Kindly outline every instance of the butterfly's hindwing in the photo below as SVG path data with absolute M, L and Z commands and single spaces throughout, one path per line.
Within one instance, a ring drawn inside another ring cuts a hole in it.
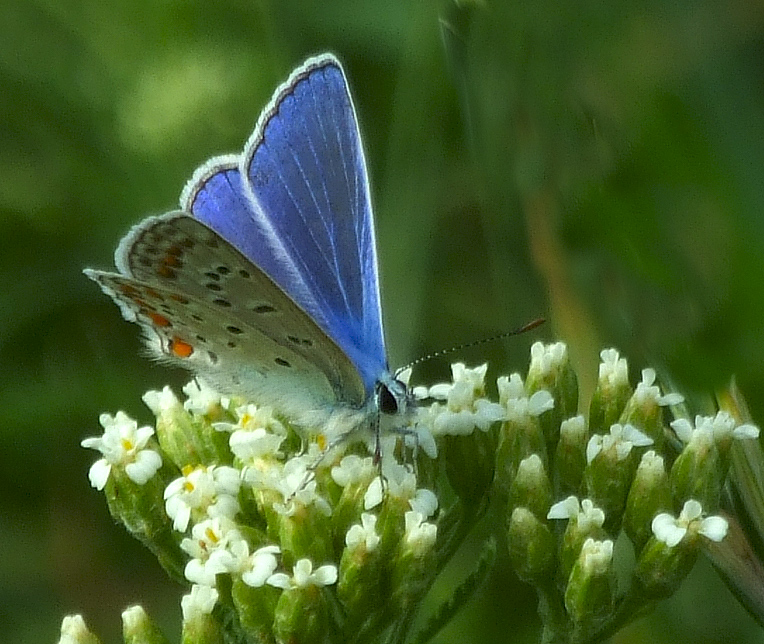
M 123 308 L 127 307 L 143 327 L 158 335 L 160 351 L 173 362 L 194 369 L 213 383 L 230 380 L 234 386 L 224 386 L 225 391 L 246 389 L 251 375 L 255 395 L 276 381 L 293 379 L 291 386 L 307 388 L 315 399 L 325 405 L 340 403 L 358 407 L 365 401 L 365 389 L 356 370 L 343 352 L 272 280 L 214 232 L 184 213 L 178 212 L 147 219 L 134 228 L 120 244 L 117 263 L 124 275 L 96 272 L 89 273 Z

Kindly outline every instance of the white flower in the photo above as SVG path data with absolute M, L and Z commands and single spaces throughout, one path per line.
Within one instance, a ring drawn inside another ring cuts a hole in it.
M 376 533 L 375 528 L 377 521 L 377 516 L 369 513 L 361 513 L 361 524 L 356 524 L 350 527 L 345 536 L 345 542 L 348 548 L 355 550 L 363 545 L 366 552 L 371 552 L 376 549 L 380 541 L 380 537 Z
M 531 362 L 529 370 L 538 371 L 542 376 L 549 374 L 554 370 L 558 369 L 567 361 L 567 347 L 565 343 L 559 342 L 546 345 L 541 342 L 535 342 L 531 347 Z
M 656 380 L 656 373 L 654 369 L 650 368 L 646 368 L 642 370 L 642 381 L 638 383 L 633 396 L 638 403 L 643 404 L 651 400 L 655 402 L 658 406 L 669 406 L 681 404 L 684 400 L 683 395 L 676 393 L 672 393 L 661 395 L 659 387 L 654 384 Z
M 190 593 L 182 597 L 181 602 L 182 614 L 185 623 L 211 613 L 219 597 L 218 591 L 214 588 L 209 586 L 194 584 L 191 589 Z
M 172 390 L 169 386 L 165 386 L 161 392 L 153 390 L 148 391 L 143 395 L 142 400 L 153 413 L 158 416 L 180 406 L 180 402 Z
M 626 425 L 616 424 L 611 425 L 609 434 L 603 435 L 593 435 L 590 439 L 586 450 L 587 462 L 590 463 L 600 452 L 614 450 L 617 461 L 622 461 L 629 455 L 633 447 L 640 447 L 653 444 L 654 440 L 641 432 L 635 427 L 627 423 Z
M 149 426 L 138 428 L 137 422 L 120 411 L 114 416 L 102 414 L 99 420 L 105 431 L 103 436 L 84 439 L 81 443 L 82 447 L 95 449 L 101 452 L 104 458 L 96 461 L 90 469 L 89 476 L 91 485 L 100 490 L 105 486 L 113 466 L 122 466 L 129 478 L 139 485 L 145 484 L 161 466 L 161 457 L 156 451 L 144 448 L 155 430 Z
M 678 519 L 667 513 L 661 513 L 655 516 L 652 522 L 652 530 L 655 538 L 672 548 L 680 543 L 691 528 L 712 541 L 719 542 L 725 537 L 728 529 L 728 523 L 722 516 L 711 516 L 701 519 L 703 513 L 701 504 L 693 499 L 686 501 Z
M 552 505 L 547 515 L 547 519 L 571 519 L 575 518 L 577 527 L 583 532 L 588 532 L 595 528 L 600 528 L 604 524 L 605 514 L 600 508 L 596 507 L 590 499 L 583 499 L 580 504 L 576 496 L 569 496 L 569 497 Z
M 320 512 L 327 516 L 331 516 L 332 510 L 330 504 L 318 494 L 312 466 L 316 459 L 309 454 L 294 457 L 287 461 L 282 468 L 269 468 L 266 478 L 260 472 L 257 479 L 247 478 L 256 482 L 256 487 L 276 491 L 282 496 L 283 502 L 274 503 L 273 508 L 276 512 L 285 516 L 292 516 L 301 507 L 313 506 Z
M 349 485 L 371 480 L 377 471 L 377 467 L 374 465 L 372 457 L 363 458 L 357 455 L 352 454 L 343 457 L 337 466 L 332 467 L 331 472 L 332 479 L 341 487 L 345 487 Z
M 218 431 L 223 431 L 232 432 L 238 430 L 266 430 L 271 433 L 281 436 L 286 436 L 287 432 L 285 427 L 274 415 L 273 409 L 267 406 L 259 407 L 253 404 L 241 405 L 235 409 L 235 414 L 237 419 L 237 423 L 223 422 L 219 422 L 213 423 L 213 427 Z
M 430 459 L 436 459 L 438 454 L 437 445 L 431 429 L 425 425 L 415 421 L 416 424 L 403 430 L 402 433 L 406 446 L 414 450 L 421 449 Z
M 689 419 L 681 418 L 671 421 L 671 426 L 680 440 L 687 445 L 691 443 L 698 445 L 707 445 L 713 442 L 718 443 L 736 439 L 740 440 L 758 438 L 759 432 L 757 427 L 751 424 L 744 424 L 738 425 L 733 417 L 727 411 L 720 411 L 714 416 L 696 416 L 694 428 Z
M 195 468 L 184 468 L 183 476 L 171 482 L 164 491 L 166 513 L 173 521 L 173 529 L 180 531 L 186 531 L 193 510 L 203 513 L 212 518 L 222 516 L 232 518 L 241 510 L 237 498 L 240 485 L 240 471 L 229 466 L 206 466 L 200 465 Z
M 603 350 L 599 353 L 602 361 L 599 366 L 599 378 L 601 385 L 605 385 L 609 387 L 615 387 L 628 386 L 628 364 L 625 358 L 619 358 L 619 352 L 613 348 Z
M 210 587 L 215 586 L 215 578 L 217 574 L 233 572 L 236 568 L 237 559 L 229 549 L 229 544 L 241 541 L 243 538 L 235 523 L 226 517 L 219 517 L 214 519 L 209 519 L 195 525 L 192 529 L 192 537 L 183 539 L 180 545 L 181 549 L 192 557 L 185 567 L 184 574 L 189 581 Z
M 437 384 L 428 389 L 426 395 L 419 389 L 415 390 L 415 396 L 431 398 L 441 402 L 435 402 L 428 407 L 418 407 L 416 422 L 425 426 L 434 436 L 445 435 L 463 435 L 471 433 L 476 428 L 486 432 L 494 422 L 504 419 L 504 411 L 501 406 L 485 398 L 485 388 L 484 381 L 487 368 L 486 364 L 471 370 L 461 363 L 454 363 L 452 367 L 453 382 Z
M 577 443 L 579 438 L 583 438 L 586 432 L 586 423 L 585 418 L 581 415 L 576 416 L 562 421 L 560 425 L 560 437 L 571 443 Z
M 582 547 L 579 557 L 583 570 L 589 574 L 596 575 L 606 573 L 612 561 L 614 545 L 612 540 L 597 541 L 590 537 L 586 539 Z
M 88 629 L 82 616 L 78 614 L 64 617 L 62 621 L 60 638 L 57 644 L 81 644 L 93 641 L 98 641 Z
M 326 565 L 319 567 L 314 573 L 312 562 L 308 559 L 301 559 L 294 564 L 292 577 L 284 573 L 277 573 L 272 575 L 268 578 L 267 583 L 272 586 L 284 589 L 297 588 L 302 588 L 310 586 L 325 586 L 333 584 L 337 581 L 337 567 L 333 565 Z
M 404 517 L 405 525 L 404 540 L 408 547 L 415 551 L 415 553 L 421 556 L 432 547 L 435 543 L 437 535 L 437 525 L 430 523 L 424 521 L 426 517 L 419 512 L 411 510 L 405 513 Z
M 536 391 L 529 398 L 520 375 L 516 373 L 508 377 L 504 376 L 497 378 L 497 385 L 500 403 L 505 411 L 505 420 L 510 420 L 522 423 L 528 416 L 537 417 L 554 407 L 554 400 L 551 394 L 545 390 Z
M 726 440 L 733 439 L 754 439 L 759 437 L 759 429 L 755 426 L 751 424 L 744 424 L 738 425 L 732 415 L 722 409 L 715 416 L 710 418 L 711 428 L 713 432 L 714 438 L 717 443 Z
M 195 377 L 182 388 L 183 393 L 188 397 L 183 405 L 187 411 L 198 415 L 206 415 L 210 413 L 220 406 L 224 407 L 228 407 L 228 400 L 212 389 L 199 377 Z
M 261 458 L 277 458 L 282 456 L 278 451 L 285 437 L 271 433 L 264 428 L 256 429 L 242 429 L 234 431 L 230 436 L 229 445 L 234 455 L 244 463 L 253 464 Z M 215 423 L 220 426 L 223 423 Z
M 250 554 L 248 542 L 243 540 L 231 543 L 228 548 L 235 557 L 234 571 L 240 573 L 243 582 L 251 587 L 262 587 L 273 573 L 277 566 L 276 555 L 281 552 L 279 547 L 274 545 L 262 547 Z
M 364 510 L 371 510 L 382 502 L 385 489 L 390 497 L 407 500 L 411 508 L 422 513 L 426 519 L 437 510 L 438 502 L 436 495 L 428 489 L 417 489 L 417 480 L 413 472 L 407 467 L 399 463 L 388 461 L 383 463 L 383 469 L 384 485 L 379 476 L 374 479 L 369 486 L 364 496 Z

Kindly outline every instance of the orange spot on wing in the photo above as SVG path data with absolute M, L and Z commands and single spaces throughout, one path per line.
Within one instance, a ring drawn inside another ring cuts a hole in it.
M 172 338 L 169 344 L 169 349 L 171 353 L 180 358 L 188 358 L 194 353 L 194 347 L 177 336 Z
M 168 327 L 173 325 L 168 318 L 158 313 L 152 312 L 148 312 L 147 314 L 154 324 L 159 327 Z
M 149 296 L 153 298 L 163 300 L 162 296 L 155 290 L 149 287 L 145 288 L 145 293 Z

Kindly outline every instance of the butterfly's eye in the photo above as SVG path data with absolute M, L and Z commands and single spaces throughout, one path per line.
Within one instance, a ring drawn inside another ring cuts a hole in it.
M 383 413 L 388 414 L 394 414 L 398 412 L 399 407 L 397 398 L 386 385 L 380 383 L 378 387 L 377 397 L 379 410 Z

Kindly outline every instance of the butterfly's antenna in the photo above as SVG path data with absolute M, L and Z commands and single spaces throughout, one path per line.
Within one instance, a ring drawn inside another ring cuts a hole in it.
M 411 368 L 427 361 L 465 349 L 504 339 L 505 338 L 522 334 L 536 328 L 545 322 L 545 318 L 539 318 L 514 330 L 478 340 L 458 345 L 447 349 L 439 350 L 421 357 L 396 370 L 396 376 L 407 369 Z

